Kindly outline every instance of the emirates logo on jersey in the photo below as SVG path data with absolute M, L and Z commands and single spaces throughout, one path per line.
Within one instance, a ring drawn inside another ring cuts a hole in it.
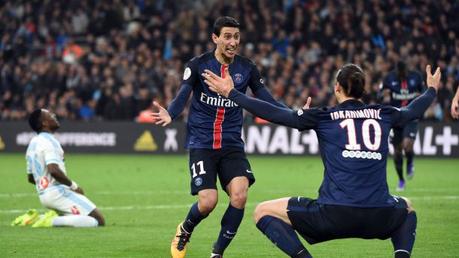
M 203 92 L 201 92 L 200 101 L 204 103 L 212 106 L 221 107 L 237 107 L 238 105 L 234 102 L 231 100 L 221 96 L 222 95 L 218 95 L 218 97 L 215 97 L 209 96 Z

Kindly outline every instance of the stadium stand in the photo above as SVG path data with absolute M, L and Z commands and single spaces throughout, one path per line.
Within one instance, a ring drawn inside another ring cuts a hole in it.
M 65 1 L 0 1 L 0 120 L 24 120 L 35 108 L 44 107 L 54 110 L 61 120 L 135 120 L 139 113 L 149 107 L 153 98 L 167 106 L 177 92 L 185 65 L 189 58 L 211 49 L 210 36 L 213 20 L 220 15 L 231 15 L 242 23 L 242 42 L 240 53 L 255 61 L 274 96 L 289 106 L 299 108 L 308 95 L 313 97 L 313 105 L 334 105 L 331 88 L 337 68 L 348 62 L 356 63 L 368 71 L 365 102 L 377 102 L 380 82 L 398 60 L 405 60 L 411 68 L 422 71 L 427 62 L 440 67 L 444 73 L 443 87 L 436 101 L 426 114 L 425 119 L 448 121 L 450 102 L 459 80 L 459 2 L 450 0 L 403 1 L 403 5 L 395 1 L 293 0 L 185 1 L 148 0 L 130 1 L 117 0 L 107 1 L 73 0 Z

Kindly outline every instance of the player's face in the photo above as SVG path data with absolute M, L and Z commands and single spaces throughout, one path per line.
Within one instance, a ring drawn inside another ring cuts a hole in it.
M 232 59 L 237 53 L 240 41 L 240 33 L 239 28 L 227 27 L 223 27 L 221 30 L 220 35 L 218 36 L 214 34 L 212 36 L 213 41 L 217 46 L 217 54 L 221 55 L 225 58 L 227 58 Z
M 53 131 L 57 130 L 60 126 L 60 124 L 55 114 L 45 109 L 42 109 L 42 119 L 43 127 L 46 128 L 51 129 L 49 130 Z

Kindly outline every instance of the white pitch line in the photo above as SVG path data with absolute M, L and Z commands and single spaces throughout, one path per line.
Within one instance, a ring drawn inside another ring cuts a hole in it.
M 172 205 L 158 205 L 136 206 L 135 205 L 129 206 L 117 206 L 97 207 L 103 211 L 108 211 L 108 210 L 112 211 L 135 210 L 152 210 L 175 209 L 182 209 L 189 208 L 192 204 L 174 204 Z M 424 201 L 445 200 L 452 200 L 454 201 L 459 200 L 459 196 L 455 195 L 449 195 L 445 196 L 421 196 L 411 197 L 408 199 L 415 201 Z M 23 209 L 0 209 L 0 214 L 4 214 L 23 213 L 27 211 Z M 245 205 L 248 207 L 252 207 L 259 203 L 250 202 Z M 40 211 L 46 211 L 43 209 L 37 209 Z

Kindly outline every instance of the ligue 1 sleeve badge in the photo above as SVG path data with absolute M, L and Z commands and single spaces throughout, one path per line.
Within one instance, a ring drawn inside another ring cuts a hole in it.
M 191 74 L 191 70 L 188 66 L 184 71 L 183 78 L 183 80 L 188 80 L 190 78 Z

